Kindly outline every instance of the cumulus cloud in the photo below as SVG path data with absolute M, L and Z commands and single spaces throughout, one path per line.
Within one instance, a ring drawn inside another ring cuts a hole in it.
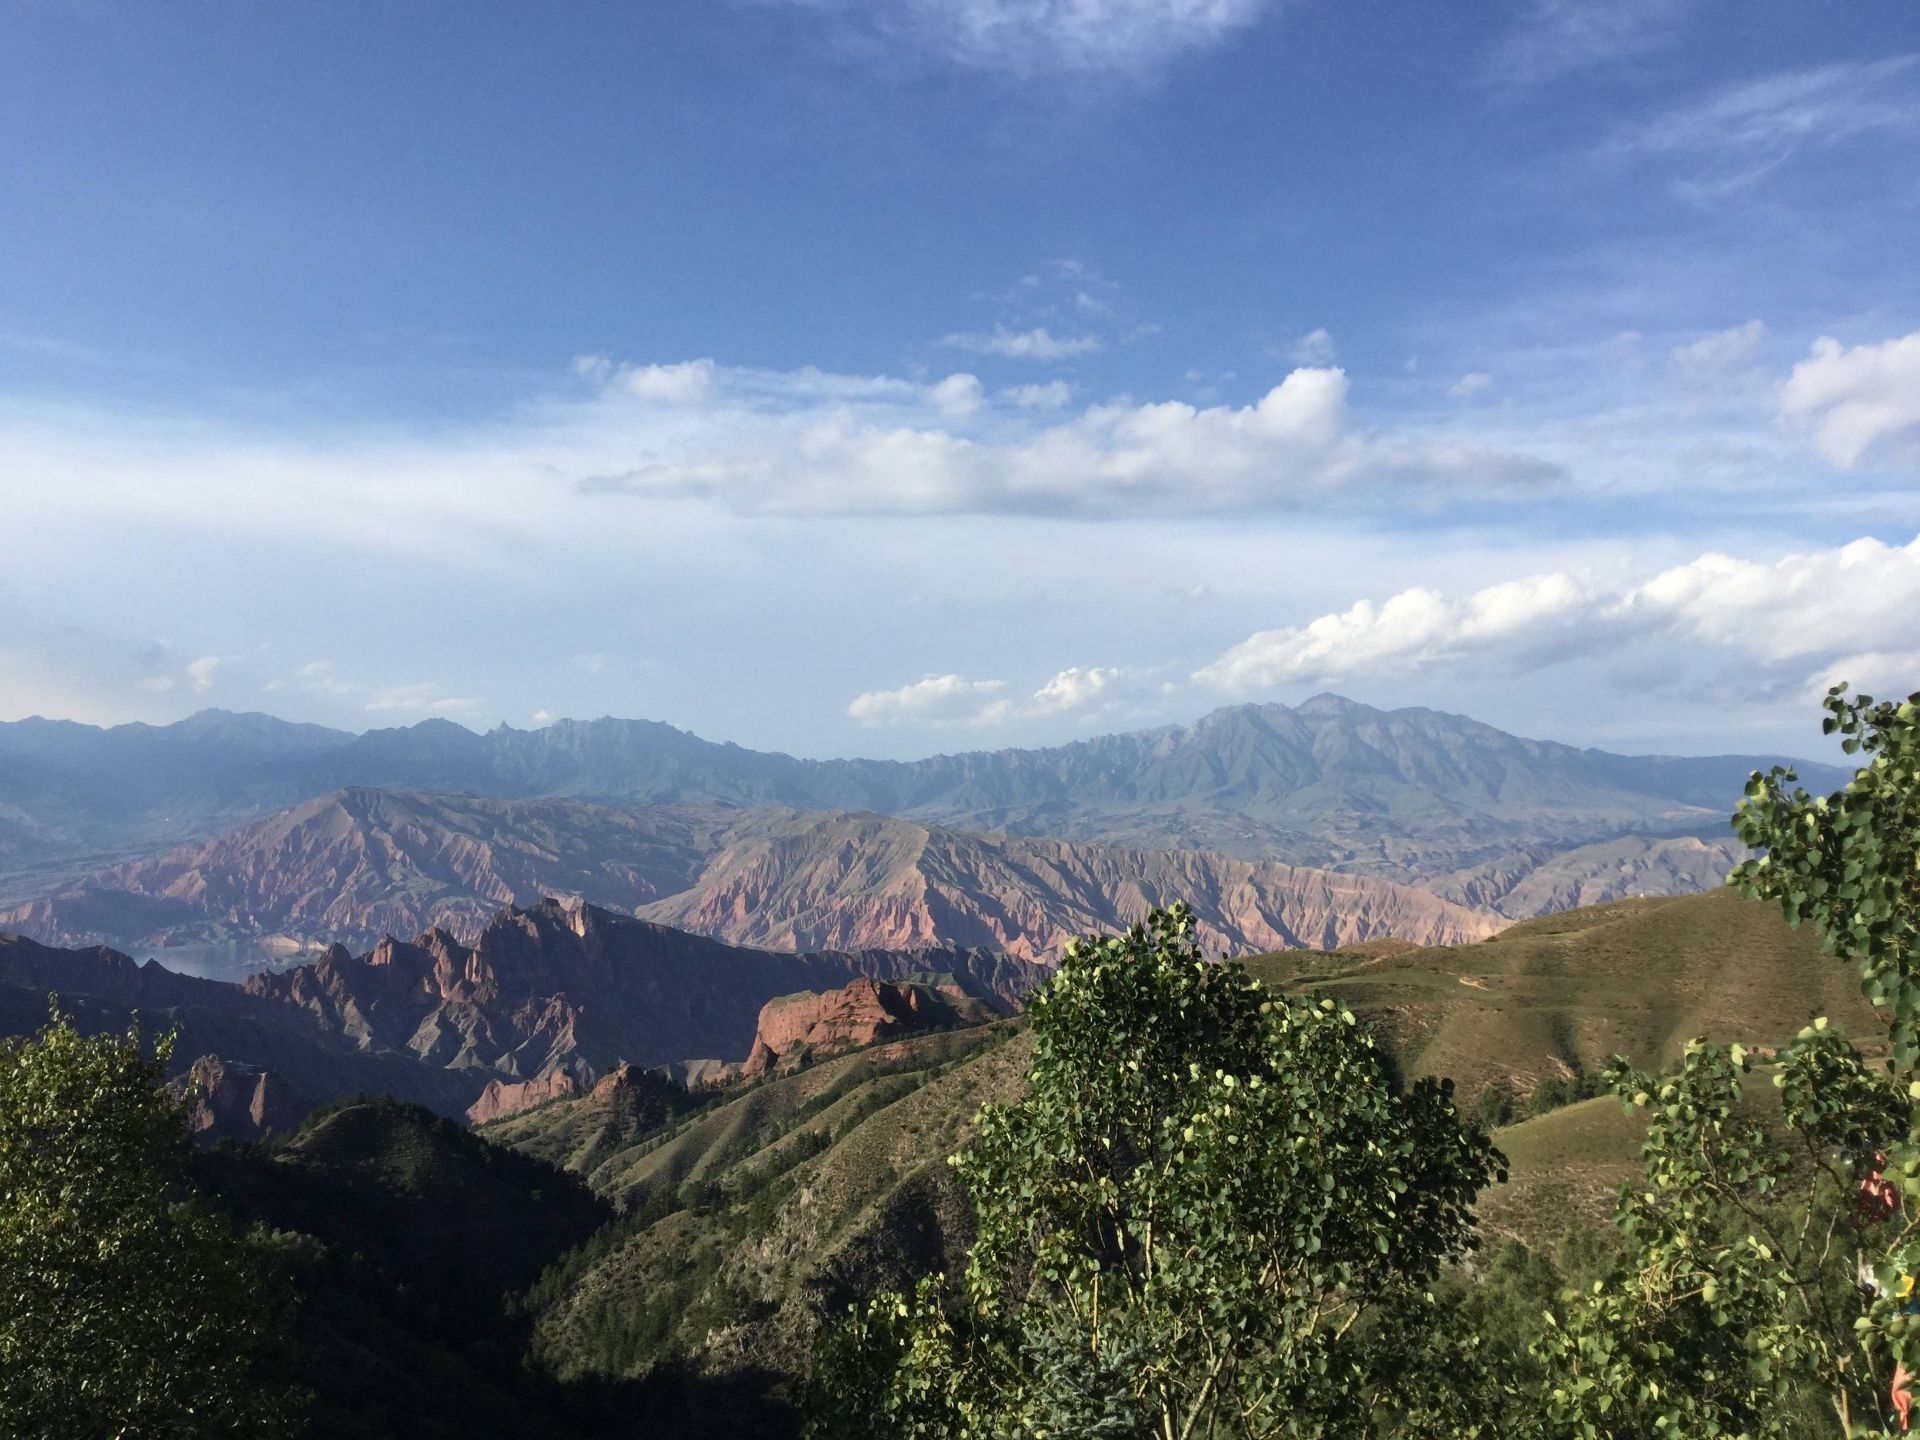
M 842 0 L 787 0 L 819 12 L 828 23 L 888 44 L 969 66 L 1027 74 L 1040 72 L 1127 73 L 1151 69 L 1185 52 L 1214 45 L 1280 7 L 1277 0 L 880 0 L 870 4 L 848 5 Z
M 1154 695 L 1160 689 L 1144 671 L 1128 667 L 1074 666 L 1058 672 L 1036 691 L 1024 712 L 1027 716 L 1042 717 L 1074 712 L 1101 712 Z
M 1816 341 L 1808 358 L 1796 364 L 1780 393 L 1780 409 L 1787 418 L 1812 424 L 1815 447 L 1834 464 L 1846 469 L 1857 465 L 1870 449 L 1920 429 L 1920 331 L 1878 344 L 1847 347 L 1827 336 Z
M 892 690 L 869 691 L 856 696 L 847 707 L 847 715 L 863 725 L 892 725 L 906 723 L 969 726 L 989 725 L 1010 717 L 1013 704 L 1003 696 L 1004 680 L 970 680 L 952 673 L 933 675 Z
M 1105 517 L 1265 510 L 1300 506 L 1322 497 L 1381 489 L 1400 499 L 1458 490 L 1480 493 L 1535 486 L 1560 478 L 1556 466 L 1472 443 L 1370 435 L 1353 426 L 1347 410 L 1348 380 L 1339 369 L 1302 368 L 1250 405 L 1198 407 L 1182 402 L 1104 403 L 1042 427 L 928 427 L 893 409 L 840 406 L 776 413 L 738 409 L 715 415 L 709 428 L 632 470 L 582 477 L 582 493 L 716 500 L 740 511 L 798 514 L 1003 513 Z
M 205 694 L 214 686 L 221 663 L 220 657 L 215 656 L 203 656 L 191 662 L 184 668 L 193 693 L 197 695 Z
M 706 400 L 712 392 L 716 366 L 712 359 L 704 358 L 670 364 L 616 365 L 603 355 L 576 358 L 575 372 L 599 385 L 614 387 L 639 400 L 670 406 L 696 405 Z
M 1468 401 L 1493 385 L 1493 376 L 1484 372 L 1471 372 L 1461 376 L 1448 390 L 1449 397 L 1458 401 Z
M 1104 342 L 1095 335 L 1055 336 L 1045 325 L 1023 330 L 1012 330 L 997 324 L 991 332 L 964 332 L 947 334 L 940 343 L 951 348 L 1015 359 L 1060 360 L 1096 353 L 1104 349 Z
M 1661 644 L 1700 658 L 1718 656 L 1758 667 L 1780 687 L 1817 686 L 1844 669 L 1887 678 L 1913 650 L 1913 615 L 1920 612 L 1920 538 L 1903 548 L 1866 537 L 1846 545 L 1759 561 L 1712 552 L 1636 581 L 1603 584 L 1561 571 L 1493 585 L 1457 598 L 1427 587 L 1408 588 L 1378 603 L 1367 598 L 1301 625 L 1257 632 L 1193 674 L 1195 682 L 1226 695 L 1248 695 L 1288 685 L 1363 676 L 1392 679 L 1429 667 L 1478 661 L 1509 670 L 1533 670 L 1573 659 Z M 1905 690 L 1920 685 L 1920 672 L 1890 681 Z
M 452 715 L 471 712 L 479 708 L 479 701 L 473 698 L 446 695 L 433 681 L 375 689 L 363 707 L 370 714 L 403 716 Z
M 927 394 L 929 403 L 937 412 L 946 417 L 957 419 L 970 416 L 981 407 L 984 397 L 983 387 L 976 376 L 966 373 L 957 373 L 929 387 Z

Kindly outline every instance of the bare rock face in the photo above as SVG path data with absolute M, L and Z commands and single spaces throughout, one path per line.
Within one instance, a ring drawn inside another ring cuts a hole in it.
M 298 1127 L 302 1112 L 285 1085 L 273 1072 L 254 1066 L 224 1061 L 219 1056 L 205 1055 L 196 1060 L 186 1073 L 169 1084 L 169 1090 L 187 1101 L 189 1130 L 199 1139 L 253 1139 Z
M 937 984 L 900 984 L 864 978 L 827 993 L 808 992 L 776 998 L 762 1007 L 751 1052 L 738 1074 L 751 1079 L 777 1069 L 794 1068 L 807 1060 L 923 1030 L 983 1021 L 998 1012 L 954 987 Z
M 687 890 L 641 908 L 642 915 L 684 929 L 770 949 L 870 949 L 944 944 L 997 950 L 1027 961 L 1051 962 L 1076 935 L 1111 932 L 1142 920 L 1150 909 L 1180 900 L 1193 908 L 1201 941 L 1213 953 L 1231 955 L 1291 948 L 1331 949 L 1387 935 L 1427 946 L 1477 942 L 1508 922 L 1429 892 L 1375 877 L 1239 859 L 1208 852 L 1139 850 L 1005 836 L 972 835 L 869 814 L 812 817 L 788 832 L 752 835 L 713 856 Z
M 488 1119 L 546 1097 L 562 1070 L 578 1085 L 622 1062 L 658 1067 L 692 1055 L 742 1055 L 764 1002 L 799 989 L 832 989 L 859 978 L 904 979 L 929 970 L 949 971 L 956 994 L 989 997 L 998 1008 L 1009 1008 L 1046 973 L 1041 967 L 999 955 L 961 951 L 789 954 L 737 947 L 575 902 L 548 900 L 529 908 L 503 910 L 470 945 L 439 929 L 405 942 L 388 937 L 361 956 L 335 945 L 316 963 L 247 978 L 245 995 L 288 1013 L 301 1014 L 316 1030 L 363 1051 L 409 1055 L 428 1066 L 474 1076 L 475 1093 L 497 1081 L 500 1088 L 475 1099 Z
M 580 1093 L 581 1085 L 573 1071 L 562 1069 L 532 1080 L 512 1082 L 496 1079 L 488 1082 L 480 1097 L 465 1111 L 468 1122 L 476 1126 L 526 1110 L 549 1101 Z

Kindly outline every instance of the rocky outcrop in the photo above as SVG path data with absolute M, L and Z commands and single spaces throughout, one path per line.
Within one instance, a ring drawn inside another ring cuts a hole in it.
M 969 951 L 778 953 L 730 945 L 575 902 L 548 900 L 529 908 L 504 910 L 470 945 L 439 929 L 405 942 L 388 937 L 362 956 L 335 945 L 318 962 L 247 979 L 246 995 L 303 1015 L 316 1027 L 363 1051 L 407 1053 L 426 1065 L 474 1075 L 476 1092 L 488 1079 L 511 1083 L 543 1080 L 557 1072 L 600 1073 L 624 1061 L 652 1067 L 700 1054 L 743 1055 L 761 1006 L 769 999 L 801 989 L 834 989 L 862 976 L 898 980 L 929 970 L 951 971 L 957 990 L 1010 1008 L 1044 975 L 1044 968 L 1003 956 Z
M 900 984 L 864 978 L 829 993 L 805 992 L 773 999 L 761 1008 L 752 1049 L 740 1070 L 742 1078 L 754 1078 L 777 1069 L 791 1069 L 812 1059 L 919 1031 L 985 1021 L 998 1012 L 952 987 L 929 984 Z
M 465 1112 L 469 1125 L 479 1125 L 527 1110 L 550 1101 L 578 1094 L 582 1088 L 573 1071 L 563 1069 L 535 1079 L 523 1081 L 490 1080 L 476 1101 Z
M 278 1075 L 256 1066 L 226 1061 L 212 1054 L 196 1058 L 185 1074 L 171 1082 L 169 1089 L 187 1105 L 189 1129 L 198 1140 L 254 1139 L 296 1128 L 305 1113 Z
M 469 945 L 438 929 L 406 942 L 388 937 L 362 955 L 334 945 L 313 963 L 251 976 L 241 985 L 183 976 L 111 951 L 63 951 L 14 937 L 0 937 L 0 1034 L 35 1029 L 46 1022 L 48 993 L 87 999 L 87 1023 L 97 1029 L 124 1028 L 136 1008 L 149 1029 L 178 1026 L 188 1055 L 207 1054 L 272 1071 L 285 1081 L 301 1110 L 356 1092 L 383 1092 L 429 1105 L 444 1114 L 489 1116 L 575 1088 L 624 1062 L 659 1067 L 693 1055 L 745 1056 L 763 1003 L 801 989 L 831 990 L 864 976 L 900 981 L 931 970 L 951 971 L 955 991 L 1007 1009 L 1044 976 L 1044 968 L 1002 955 L 958 950 L 791 954 L 733 946 L 574 902 L 551 901 L 501 912 Z

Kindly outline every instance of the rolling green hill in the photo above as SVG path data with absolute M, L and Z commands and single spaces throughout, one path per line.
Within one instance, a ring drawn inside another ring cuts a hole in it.
M 531 1294 L 537 1355 L 561 1374 L 637 1378 L 665 1359 L 709 1381 L 769 1380 L 777 1416 L 783 1375 L 802 1368 L 817 1323 L 857 1295 L 951 1263 L 967 1249 L 971 1216 L 943 1161 L 965 1141 L 981 1102 L 1018 1095 L 1028 1055 L 1024 1025 L 1014 1020 L 882 1045 L 708 1100 L 700 1109 L 607 1144 L 623 1123 L 606 1101 L 564 1099 L 485 1128 L 485 1138 L 570 1166 L 625 1217 L 549 1272 Z M 1521 924 L 1479 945 L 1428 949 L 1381 941 L 1334 953 L 1277 952 L 1248 962 L 1270 985 L 1338 994 L 1387 1034 L 1406 1073 L 1454 1076 L 1467 1106 L 1488 1086 L 1508 1091 L 1521 1104 L 1541 1080 L 1595 1068 L 1615 1050 L 1649 1065 L 1671 1060 L 1695 1033 L 1773 1044 L 1821 1012 L 1870 1037 L 1873 1021 L 1848 972 L 1768 908 L 1722 893 L 1615 903 Z M 1609 1097 L 1568 1105 L 1501 1130 L 1512 1181 L 1482 1197 L 1485 1233 L 1550 1246 L 1572 1225 L 1605 1226 L 1615 1186 L 1637 1171 L 1640 1124 Z
M 1850 970 L 1822 954 L 1811 932 L 1789 928 L 1774 909 L 1721 890 L 1698 895 L 1620 901 L 1522 922 L 1477 945 L 1427 949 L 1382 942 L 1324 956 L 1281 951 L 1244 962 L 1268 984 L 1333 992 L 1383 1027 L 1408 1074 L 1451 1075 L 1468 1095 L 1491 1084 L 1525 1096 L 1541 1079 L 1596 1065 L 1615 1052 L 1646 1064 L 1676 1060 L 1687 1039 L 1703 1033 L 1765 1046 L 1786 1039 L 1814 1015 L 1826 1014 L 1866 1037 L 1874 1023 Z

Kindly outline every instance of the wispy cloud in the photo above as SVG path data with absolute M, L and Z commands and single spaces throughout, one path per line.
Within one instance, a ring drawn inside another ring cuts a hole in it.
M 1551 82 L 1566 75 L 1639 57 L 1673 43 L 1697 6 L 1697 0 L 1531 0 L 1485 59 L 1481 78 L 1495 85 L 1531 86 Z
M 996 723 L 1011 716 L 1013 703 L 1004 696 L 1005 682 L 997 679 L 972 680 L 950 673 L 930 676 L 894 689 L 864 692 L 848 703 L 847 714 L 860 724 L 872 726 L 902 724 L 981 726 Z
M 1275 352 L 1277 358 L 1282 358 L 1296 365 L 1309 366 L 1327 366 L 1333 364 L 1339 355 L 1334 336 L 1323 326 L 1301 335 Z
M 951 348 L 1015 359 L 1060 360 L 1097 353 L 1105 348 L 1105 342 L 1095 335 L 1054 335 L 1045 325 L 1017 331 L 997 326 L 990 332 L 960 332 L 945 335 L 939 343 Z
M 1149 71 L 1184 53 L 1213 46 L 1282 7 L 1279 0 L 784 0 L 817 11 L 824 22 L 888 46 L 970 67 L 1034 75 L 1045 73 L 1125 74 Z
M 1085 717 L 1112 714 L 1142 700 L 1158 696 L 1171 687 L 1155 681 L 1149 671 L 1119 666 L 1073 666 L 1057 672 L 1023 702 L 1009 693 L 1007 682 L 998 679 L 972 680 L 954 673 L 930 675 L 899 688 L 861 693 L 846 707 L 849 716 L 864 725 L 913 725 L 978 728 L 1023 720 L 1054 718 L 1072 713 Z
M 476 698 L 446 695 L 438 685 L 429 681 L 374 690 L 363 707 L 368 714 L 406 717 L 463 715 L 476 711 L 481 704 Z
M 1872 61 L 1837 63 L 1778 73 L 1725 88 L 1705 99 L 1676 108 L 1616 135 L 1609 148 L 1615 154 L 1664 157 L 1683 164 L 1686 172 L 1674 185 L 1689 198 L 1708 200 L 1749 188 L 1796 156 L 1874 133 L 1912 136 L 1920 133 L 1920 55 L 1908 54 Z

